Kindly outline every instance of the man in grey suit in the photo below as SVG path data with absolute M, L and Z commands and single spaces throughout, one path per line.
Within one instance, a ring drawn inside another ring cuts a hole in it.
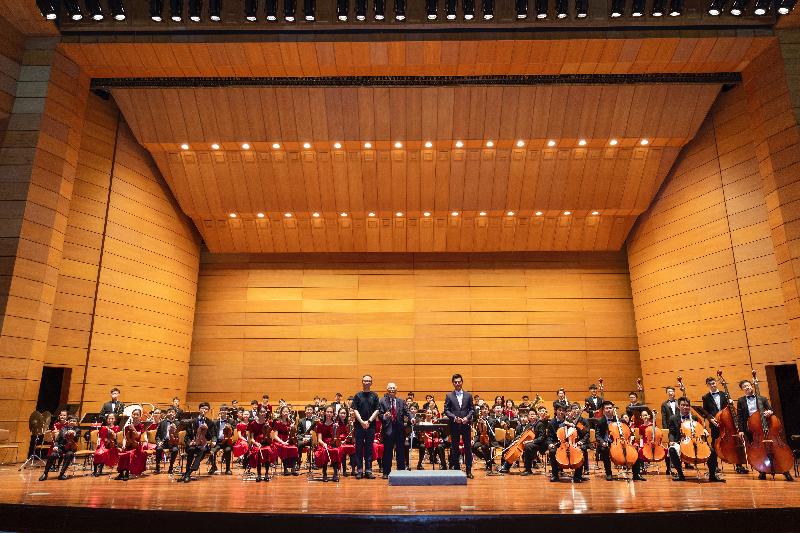
M 463 390 L 463 377 L 459 374 L 454 374 L 451 379 L 455 390 L 447 393 L 444 405 L 444 414 L 449 420 L 451 442 L 450 469 L 460 469 L 460 456 L 459 445 L 463 436 L 466 471 L 467 478 L 472 479 L 471 424 L 474 414 L 473 396 L 469 393 Z
M 405 457 L 405 421 L 409 416 L 406 403 L 396 397 L 397 388 L 395 384 L 390 382 L 387 386 L 387 393 L 379 402 L 379 414 L 382 422 L 381 426 L 382 440 L 384 447 L 384 451 L 382 459 L 382 470 L 383 478 L 387 480 L 391 470 L 393 453 L 397 458 L 397 469 L 406 470 Z

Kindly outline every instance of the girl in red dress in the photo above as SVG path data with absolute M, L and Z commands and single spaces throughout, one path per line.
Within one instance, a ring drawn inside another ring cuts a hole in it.
M 334 411 L 332 406 L 326 406 L 324 413 L 324 418 L 316 423 L 315 430 L 318 437 L 318 444 L 314 453 L 316 466 L 322 467 L 323 473 L 323 482 L 328 482 L 327 466 L 329 462 L 333 464 L 334 471 L 332 481 L 339 482 L 339 471 L 341 460 L 340 449 L 334 446 L 334 435 L 339 435 L 339 424 L 334 418 Z
M 349 458 L 354 470 L 354 463 L 355 447 L 353 439 L 354 437 L 353 420 L 347 407 L 343 406 L 339 409 L 337 421 L 337 435 L 340 445 L 341 468 L 344 476 L 347 476 L 347 462 Z
M 270 481 L 269 472 L 269 466 L 275 459 L 275 451 L 272 445 L 272 439 L 271 437 L 272 429 L 271 425 L 267 419 L 268 412 L 265 406 L 258 407 L 258 415 L 257 419 L 250 422 L 247 428 L 248 440 L 250 444 L 249 453 L 249 466 L 255 466 L 257 470 L 256 482 L 266 481 Z M 262 474 L 262 466 L 266 466 L 263 477 Z
M 238 439 L 233 448 L 233 454 L 235 458 L 245 455 L 248 449 L 247 434 L 247 430 L 250 420 L 250 411 L 243 411 L 240 415 L 240 419 L 236 426 L 239 434 Z
M 130 479 L 130 475 L 138 476 L 143 473 L 146 467 L 147 450 L 147 440 L 146 427 L 149 427 L 149 422 L 146 423 L 141 420 L 141 409 L 135 409 L 132 414 L 124 429 L 125 437 L 123 443 L 124 451 L 120 452 L 117 467 L 119 474 L 115 479 L 126 481 Z
M 273 422 L 274 437 L 273 444 L 278 457 L 282 460 L 284 469 L 284 476 L 290 475 L 289 468 L 291 468 L 291 475 L 299 475 L 297 464 L 298 460 L 298 447 L 289 443 L 290 439 L 290 435 L 293 431 L 296 437 L 296 427 L 290 418 L 290 409 L 286 404 L 280 407 L 279 418 Z
M 111 469 L 117 465 L 119 457 L 119 450 L 117 446 L 117 439 L 116 435 L 120 429 L 116 424 L 116 418 L 114 413 L 108 413 L 106 417 L 105 425 L 98 430 L 98 438 L 93 457 L 93 471 L 92 475 L 95 477 L 102 475 L 103 467 L 107 466 Z
M 384 449 L 384 445 L 382 442 L 382 422 L 379 416 L 376 420 L 376 426 L 375 435 L 373 443 L 373 458 L 378 461 L 379 469 L 381 465 L 381 459 L 383 456 Z

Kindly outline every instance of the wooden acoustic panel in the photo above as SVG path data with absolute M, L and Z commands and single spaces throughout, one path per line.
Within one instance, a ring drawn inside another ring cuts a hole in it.
M 751 367 L 758 369 L 767 389 L 764 365 L 795 362 L 775 251 L 751 128 L 752 120 L 747 107 L 745 91 L 740 87 L 721 95 L 695 138 L 684 150 L 660 193 L 632 232 L 628 247 L 631 281 L 642 367 L 649 397 L 663 397 L 663 387 L 676 384 L 676 377 L 682 373 L 691 399 L 697 400 L 705 391 L 704 379 L 722 368 L 736 395 L 738 380 L 749 377 Z
M 233 398 L 246 402 L 265 393 L 301 406 L 318 394 L 331 399 L 336 391 L 347 396 L 359 390 L 362 373 L 372 373 L 376 391 L 382 391 L 391 379 L 401 391 L 414 390 L 419 398 L 432 391 L 440 401 L 455 371 L 464 375 L 467 388 L 487 398 L 501 393 L 518 401 L 522 394 L 538 393 L 552 401 L 559 386 L 567 387 L 568 399 L 583 400 L 589 384 L 603 376 L 608 397 L 621 401 L 640 373 L 627 267 L 623 253 L 415 254 L 207 254 L 202 255 L 190 368 L 188 401 L 228 402 Z

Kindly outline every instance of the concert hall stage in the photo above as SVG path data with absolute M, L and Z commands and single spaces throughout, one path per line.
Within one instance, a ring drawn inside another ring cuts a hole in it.
M 309 482 L 304 474 L 297 478 L 279 476 L 268 483 L 243 482 L 241 476 L 204 476 L 190 484 L 178 484 L 165 475 L 152 475 L 126 482 L 80 475 L 67 481 L 37 482 L 40 470 L 17 471 L 14 467 L 0 468 L 0 530 L 92 531 L 197 529 L 201 530 L 242 531 L 248 529 L 347 531 L 378 529 L 384 532 L 439 529 L 469 531 L 503 527 L 552 528 L 563 530 L 603 531 L 637 527 L 653 531 L 690 527 L 730 527 L 732 531 L 800 531 L 800 486 L 782 480 L 759 482 L 754 477 L 729 474 L 726 486 L 698 482 L 691 476 L 686 483 L 674 483 L 662 475 L 651 475 L 646 483 L 608 482 L 599 475 L 578 486 L 566 481 L 557 484 L 540 475 L 525 478 L 515 475 L 489 477 L 479 470 L 466 487 L 390 487 L 386 481 L 345 478 L 338 483 Z

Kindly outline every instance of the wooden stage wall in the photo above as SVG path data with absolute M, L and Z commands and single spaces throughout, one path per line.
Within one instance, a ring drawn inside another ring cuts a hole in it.
M 559 386 L 566 386 L 569 399 L 582 400 L 589 384 L 604 376 L 609 397 L 622 400 L 640 372 L 627 266 L 624 253 L 417 254 L 216 255 L 206 253 L 202 256 L 190 370 L 188 402 L 207 400 L 217 404 L 235 399 L 248 401 L 268 392 L 274 401 L 282 397 L 296 404 L 308 401 L 317 393 L 331 399 L 337 390 L 347 396 L 359 390 L 362 373 L 372 373 L 377 391 L 384 391 L 387 381 L 394 380 L 403 394 L 412 389 L 424 401 L 425 392 L 435 392 L 440 403 L 455 371 L 464 375 L 467 388 L 484 396 L 507 394 L 517 402 L 524 393 L 537 393 L 552 401 Z
M 795 363 L 787 317 L 756 152 L 744 88 L 738 87 L 720 95 L 694 140 L 687 145 L 648 212 L 640 218 L 629 239 L 628 253 L 641 363 L 649 398 L 664 398 L 663 386 L 676 384 L 676 376 L 682 373 L 692 399 L 705 393 L 704 379 L 722 368 L 735 394 L 739 394 L 738 380 L 748 376 L 751 367 L 758 369 L 766 391 L 765 364 Z

